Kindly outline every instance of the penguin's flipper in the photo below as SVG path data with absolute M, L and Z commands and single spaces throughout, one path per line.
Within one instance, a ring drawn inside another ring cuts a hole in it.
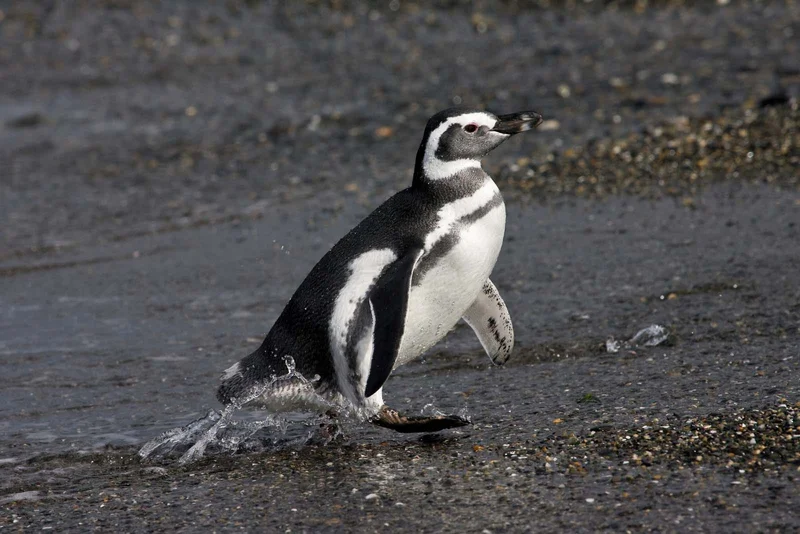
M 389 265 L 377 280 L 368 297 L 374 314 L 372 359 L 365 389 L 365 397 L 370 397 L 381 388 L 390 375 L 397 358 L 403 334 L 413 271 L 423 250 L 420 246 L 408 252 Z
M 436 432 L 447 429 L 461 427 L 472 424 L 469 420 L 460 416 L 454 415 L 430 416 L 404 416 L 387 406 L 383 406 L 378 413 L 373 417 L 372 422 L 376 425 L 403 433 L 432 432 Z
M 472 328 L 492 362 L 496 365 L 503 365 L 508 359 L 514 346 L 514 333 L 510 315 L 503 300 L 491 280 L 487 279 L 484 284 L 482 289 L 477 298 L 463 316 L 464 321 Z

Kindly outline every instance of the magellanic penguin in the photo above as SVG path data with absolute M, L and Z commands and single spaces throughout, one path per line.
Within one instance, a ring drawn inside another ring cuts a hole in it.
M 412 186 L 392 196 L 341 239 L 310 271 L 258 349 L 227 370 L 217 397 L 224 404 L 242 400 L 271 407 L 299 404 L 309 395 L 296 386 L 275 384 L 253 400 L 247 392 L 286 371 L 285 355 L 295 360 L 296 371 L 306 378 L 313 377 L 314 396 L 342 401 L 376 424 L 403 432 L 426 432 L 461 426 L 470 422 L 458 416 L 404 416 L 383 404 L 382 388 L 393 369 L 419 357 L 446 335 L 461 318 L 473 329 L 492 362 L 500 366 L 508 359 L 515 341 L 510 317 L 502 298 L 489 278 L 501 248 L 505 229 L 505 205 L 497 186 L 481 167 L 480 159 L 513 135 L 534 128 L 543 120 L 540 114 L 531 111 L 498 116 L 482 110 L 455 108 L 436 113 L 428 122 L 417 154 Z

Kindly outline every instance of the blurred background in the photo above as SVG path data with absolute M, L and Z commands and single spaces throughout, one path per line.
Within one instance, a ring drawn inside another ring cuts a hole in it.
M 467 530 L 522 531 L 535 511 L 538 530 L 796 530 L 800 457 L 800 358 L 800 1 L 719 0 L 291 1 L 0 0 L 0 506 L 0 526 L 130 530 L 236 527 L 271 530 L 439 530 L 443 523 Z M 492 276 L 512 314 L 518 344 L 506 368 L 491 368 L 469 328 L 458 327 L 422 361 L 399 368 L 387 384 L 385 398 L 400 410 L 414 414 L 427 405 L 473 417 L 473 427 L 437 437 L 400 436 L 362 425 L 328 446 L 215 459 L 183 470 L 139 464 L 135 452 L 148 439 L 219 408 L 214 396 L 220 372 L 257 347 L 299 282 L 330 246 L 389 195 L 410 185 L 414 159 L 426 121 L 435 112 L 459 104 L 501 113 L 534 109 L 546 118 L 537 131 L 513 138 L 483 161 L 507 200 L 508 220 L 504 249 Z M 637 346 L 634 334 L 651 325 L 663 325 L 668 340 L 653 347 Z
M 347 191 L 370 205 L 409 184 L 415 153 L 426 119 L 438 110 L 455 105 L 476 106 L 500 113 L 532 108 L 543 113 L 547 121 L 535 136 L 513 141 L 513 147 L 486 163 L 508 194 L 537 199 L 552 194 L 604 195 L 612 192 L 690 195 L 706 181 L 734 179 L 797 184 L 796 159 L 796 100 L 800 91 L 800 8 L 795 1 L 717 1 L 621 0 L 460 2 L 238 1 L 196 2 L 68 1 L 0 1 L 0 156 L 3 160 L 1 226 L 4 254 L 240 217 L 258 216 L 271 203 Z

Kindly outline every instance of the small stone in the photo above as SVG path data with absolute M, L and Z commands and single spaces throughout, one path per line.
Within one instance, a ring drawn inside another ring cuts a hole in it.
M 393 128 L 389 126 L 383 126 L 376 129 L 375 132 L 376 137 L 383 139 L 388 138 L 392 136 L 394 132 Z
M 158 466 L 154 467 L 147 467 L 142 470 L 144 474 L 152 474 L 162 476 L 166 476 L 168 473 L 166 469 L 162 467 L 156 467 Z
M 560 122 L 556 120 L 551 119 L 544 121 L 539 125 L 537 129 L 541 131 L 554 131 L 560 129 Z
M 679 85 L 680 81 L 679 77 L 673 73 L 666 73 L 661 76 L 661 80 L 663 84 L 670 85 Z
M 481 34 L 486 33 L 492 23 L 491 19 L 482 13 L 476 12 L 471 16 L 471 21 L 476 31 Z

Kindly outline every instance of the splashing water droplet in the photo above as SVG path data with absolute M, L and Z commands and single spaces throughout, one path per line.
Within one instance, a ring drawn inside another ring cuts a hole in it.
M 264 449 L 264 440 L 254 440 L 256 435 L 268 430 L 273 432 L 266 438 L 266 443 L 279 443 L 283 446 L 294 446 L 308 443 L 320 426 L 320 416 L 306 414 L 303 424 L 315 428 L 311 432 L 303 431 L 299 437 L 285 436 L 290 425 L 289 414 L 269 414 L 266 418 L 250 421 L 233 419 L 233 415 L 249 403 L 262 399 L 271 400 L 279 392 L 290 392 L 286 401 L 279 400 L 278 405 L 302 399 L 320 406 L 334 408 L 334 404 L 316 393 L 313 384 L 321 378 L 316 374 L 310 381 L 297 371 L 294 359 L 288 355 L 283 358 L 287 369 L 286 375 L 277 376 L 273 375 L 265 382 L 256 384 L 247 389 L 220 411 L 211 410 L 203 417 L 192 422 L 185 426 L 169 430 L 145 444 L 138 453 L 142 459 L 166 459 L 176 453 L 184 451 L 178 461 L 181 466 L 199 460 L 211 449 L 216 453 L 231 453 Z M 326 428 L 326 442 L 338 435 L 338 431 L 331 432 Z
M 445 416 L 446 414 L 435 407 L 435 405 L 431 403 L 424 405 L 420 411 L 421 415 L 425 416 L 436 417 Z
M 640 330 L 631 338 L 624 343 L 611 337 L 606 340 L 606 351 L 609 353 L 617 353 L 623 348 L 628 349 L 639 346 L 652 347 L 657 346 L 665 342 L 669 337 L 669 333 L 667 329 L 660 325 L 654 324 Z
M 288 374 L 286 376 L 291 377 L 295 375 L 296 365 L 295 361 L 290 355 L 286 355 L 283 359 L 287 368 Z
M 218 421 L 221 416 L 221 412 L 214 410 L 210 410 L 205 416 L 190 423 L 186 426 L 169 430 L 145 444 L 139 451 L 139 456 L 144 459 L 149 457 L 159 449 L 166 447 L 170 451 L 174 449 L 182 443 L 193 439 L 200 434 L 205 431 Z
M 615 340 L 612 336 L 606 340 L 606 351 L 609 353 L 618 353 L 621 347 L 621 341 Z
M 659 345 L 668 339 L 668 334 L 667 329 L 660 325 L 653 324 L 637 332 L 628 342 L 630 345 L 642 345 L 650 347 Z

